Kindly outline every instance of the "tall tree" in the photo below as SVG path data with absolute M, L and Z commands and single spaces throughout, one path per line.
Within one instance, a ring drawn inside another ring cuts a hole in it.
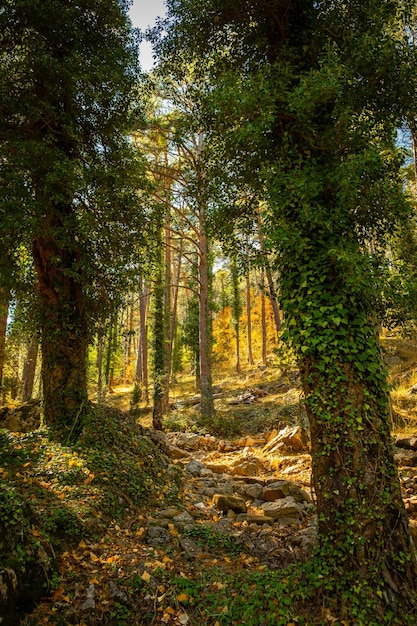
M 87 400 L 86 373 L 86 353 L 93 321 L 108 310 L 108 303 L 116 293 L 123 262 L 134 247 L 127 245 L 127 237 L 139 236 L 138 211 L 132 213 L 129 208 L 137 204 L 139 162 L 126 136 L 136 117 L 136 82 L 138 74 L 136 45 L 127 16 L 127 3 L 122 0 L 86 0 L 81 3 L 61 0 L 6 0 L 0 12 L 0 109 L 1 119 L 0 142 L 1 180 L 5 182 L 0 199 L 2 223 L 9 230 L 16 229 L 32 249 L 41 329 L 43 394 L 46 422 L 72 434 L 80 429 Z M 120 259 L 120 272 L 113 272 L 115 259 Z M 120 235 L 126 240 L 120 247 Z
M 172 18 L 165 43 L 182 47 L 206 68 L 209 59 L 215 88 L 207 95 L 214 103 L 207 113 L 219 134 L 230 141 L 230 157 L 251 172 L 259 173 L 258 189 L 264 188 L 273 213 L 267 226 L 268 242 L 274 245 L 280 277 L 280 296 L 287 323 L 287 332 L 298 358 L 311 434 L 313 466 L 313 483 L 317 500 L 319 569 L 330 585 L 333 605 L 339 619 L 357 619 L 361 609 L 369 623 L 382 623 L 389 615 L 411 616 L 416 596 L 416 554 L 410 538 L 390 437 L 390 414 L 386 379 L 379 352 L 375 311 L 380 309 L 375 283 L 379 278 L 380 258 L 368 254 L 366 243 L 374 234 L 379 242 L 409 215 L 404 201 L 392 137 L 404 107 L 397 98 L 405 45 L 398 33 L 407 8 L 406 2 L 314 2 L 310 0 L 237 0 L 231 3 L 220 0 L 171 0 L 168 4 Z M 359 607 L 366 597 L 366 608 Z

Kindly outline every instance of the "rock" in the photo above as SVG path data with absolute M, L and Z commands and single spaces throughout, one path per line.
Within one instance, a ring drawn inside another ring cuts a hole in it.
M 293 524 L 297 524 L 301 521 L 297 518 L 295 517 L 291 517 L 283 516 L 278 518 L 274 520 L 281 526 L 288 526 Z
M 291 494 L 290 481 L 283 480 L 279 480 L 264 487 L 263 491 L 261 496 L 264 501 L 271 502 L 285 497 Z
M 203 439 L 201 436 L 194 433 L 182 433 L 177 436 L 176 440 L 176 444 L 178 447 L 193 451 L 198 449 L 200 446 L 200 440 Z
M 170 508 L 166 509 L 163 509 L 159 510 L 157 516 L 160 518 L 171 519 L 175 517 L 180 515 L 180 511 L 174 508 Z
M 269 516 L 275 519 L 286 517 L 287 518 L 300 519 L 302 516 L 302 509 L 292 496 L 288 496 L 284 498 L 273 502 L 267 502 L 262 505 L 262 508 L 266 516 Z
M 412 520 L 409 520 L 409 531 L 412 538 L 415 546 L 417 547 L 417 522 Z
M 273 518 L 266 515 L 258 515 L 252 514 L 242 513 L 237 515 L 235 521 L 238 522 L 248 522 L 248 524 L 255 524 L 259 525 L 266 524 L 272 525 L 275 521 Z
M 286 448 L 292 451 L 300 451 L 305 449 L 307 445 L 307 436 L 305 431 L 300 427 L 290 427 L 288 426 L 282 430 L 264 446 L 263 451 L 264 454 L 270 454 L 281 448 Z
M 126 594 L 112 581 L 110 581 L 109 584 L 109 589 L 110 593 L 114 599 L 123 604 L 130 605 L 129 600 Z
M 187 512 L 185 511 L 180 514 L 174 517 L 173 520 L 176 524 L 181 524 L 179 525 L 194 523 L 194 518 Z
M 395 454 L 394 459 L 398 466 L 404 467 L 417 467 L 417 451 L 401 449 L 397 449 Z
M 95 586 L 94 584 L 90 584 L 87 590 L 87 598 L 83 604 L 82 605 L 82 609 L 85 610 L 94 610 L 95 608 Z
M 41 411 L 40 404 L 40 400 L 34 399 L 36 400 L 31 400 L 15 408 L 2 407 L 0 414 L 0 428 L 5 428 L 13 432 L 27 432 L 38 429 L 40 426 L 40 417 Z
M 200 476 L 204 466 L 200 461 L 193 459 L 186 465 L 186 469 L 191 475 L 196 477 Z
M 150 526 L 147 531 L 146 542 L 150 545 L 155 547 L 164 545 L 171 542 L 172 539 L 168 531 L 164 528 L 160 526 Z
M 189 458 L 190 456 L 189 452 L 187 452 L 184 450 L 178 447 L 174 446 L 167 446 L 167 451 L 169 455 L 172 459 L 178 459 Z
M 296 502 L 311 502 L 311 498 L 307 491 L 306 491 L 291 481 L 285 480 L 281 480 L 268 484 L 263 490 L 262 499 L 271 502 L 289 495 L 293 497 Z
M 256 484 L 245 485 L 243 489 L 245 495 L 251 497 L 249 498 L 257 499 L 262 497 L 263 491 L 264 489 L 262 485 L 258 483 L 258 484 L 254 483 Z
M 236 461 L 232 466 L 230 470 L 233 475 L 246 476 L 251 476 L 255 474 L 259 471 L 263 469 L 263 463 L 258 457 L 252 456 L 246 459 Z
M 231 510 L 236 513 L 246 513 L 246 506 L 245 501 L 241 498 L 237 496 L 233 496 L 220 494 L 215 494 L 213 497 L 213 506 L 225 513 Z
M 207 469 L 208 469 L 214 473 L 218 474 L 222 474 L 228 472 L 230 468 L 229 465 L 222 463 L 217 463 L 207 462 L 206 465 Z
M 180 545 L 189 557 L 194 558 L 198 558 L 201 554 L 201 549 L 196 542 L 189 538 L 185 537 L 181 537 L 179 541 Z
M 413 437 L 401 438 L 396 440 L 395 445 L 400 448 L 403 448 L 409 450 L 417 450 L 417 436 L 411 436 Z
M 409 515 L 413 515 L 417 514 L 417 496 L 414 496 L 414 495 L 409 498 L 405 499 L 404 503 L 405 505 L 406 510 Z

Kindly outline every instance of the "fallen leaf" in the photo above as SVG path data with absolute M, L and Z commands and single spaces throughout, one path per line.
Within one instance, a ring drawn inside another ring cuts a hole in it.
M 151 575 L 146 571 L 145 570 L 141 576 L 141 579 L 148 583 L 150 581 L 151 577 Z
M 186 593 L 182 593 L 177 596 L 177 601 L 180 602 L 187 602 L 188 600 L 188 595 Z
M 81 540 L 78 545 L 81 548 L 87 548 L 87 544 L 82 540 Z
M 189 620 L 189 616 L 188 615 L 184 613 L 185 614 L 181 614 L 178 618 L 178 622 L 179 620 L 180 624 L 185 625 L 187 624 Z
M 99 560 L 99 556 L 98 558 L 93 552 L 90 552 L 89 557 L 90 555 L 90 560 L 93 562 L 97 562 Z
M 165 610 L 165 612 L 169 614 L 170 615 L 175 615 L 175 610 L 170 606 L 168 606 Z

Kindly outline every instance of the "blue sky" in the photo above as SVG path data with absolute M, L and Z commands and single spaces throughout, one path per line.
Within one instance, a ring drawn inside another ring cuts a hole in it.
M 165 13 L 165 9 L 163 0 L 134 0 L 129 12 L 133 25 L 140 28 L 142 30 L 154 25 L 157 16 L 163 16 Z M 140 50 L 140 55 L 142 68 L 147 71 L 152 68 L 153 63 L 151 47 L 148 42 L 142 42 Z

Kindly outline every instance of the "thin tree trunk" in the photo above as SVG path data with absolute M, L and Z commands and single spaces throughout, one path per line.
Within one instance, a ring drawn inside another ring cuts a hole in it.
M 175 336 L 175 332 L 177 321 L 178 302 L 179 286 L 181 274 L 182 260 L 182 250 L 183 242 L 181 239 L 179 252 L 178 256 L 178 260 L 175 275 L 175 280 L 173 296 L 173 300 L 171 320 L 170 337 L 170 351 L 172 355 Z M 172 370 L 172 364 L 170 369 Z M 172 374 L 171 370 L 170 374 Z
M 267 339 L 266 316 L 265 291 L 264 270 L 261 270 L 261 282 L 260 286 L 261 304 L 261 316 L 262 354 L 262 361 L 263 365 L 267 365 Z
M 142 277 L 140 279 L 139 310 L 140 318 L 139 341 L 138 358 L 140 374 L 140 378 L 138 380 L 142 383 L 143 391 L 143 399 L 147 407 L 149 403 L 149 393 L 148 370 L 148 354 L 147 331 L 147 321 L 149 297 L 149 290 Z
M 104 343 L 104 337 L 100 336 L 98 340 L 97 355 L 97 402 L 102 403 L 104 399 L 104 395 L 103 390 L 104 389 L 103 382 L 103 365 Z
M 0 397 L 3 398 L 3 376 L 5 355 L 6 339 L 7 323 L 9 307 L 10 293 L 8 290 L 2 289 L 0 291 Z
M 281 317 L 278 300 L 270 266 L 268 260 L 266 260 L 265 267 L 265 271 L 267 279 L 268 284 L 269 296 L 271 302 L 276 331 L 277 331 L 277 339 L 279 336 L 279 332 L 281 331 L 282 327 Z
M 251 295 L 250 274 L 250 270 L 248 270 L 246 276 L 246 309 L 247 331 L 247 342 L 248 362 L 249 366 L 254 364 L 252 345 L 252 330 L 251 307 Z
M 22 373 L 22 401 L 26 402 L 32 398 L 35 376 L 37 361 L 39 343 L 35 334 L 29 343 L 28 350 Z

